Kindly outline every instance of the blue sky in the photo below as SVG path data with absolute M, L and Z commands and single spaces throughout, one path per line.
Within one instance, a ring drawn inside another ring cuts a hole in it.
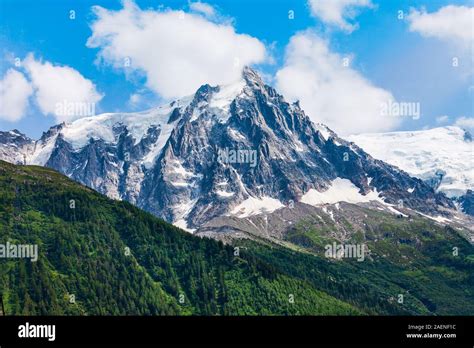
M 311 69 L 311 61 L 301 55 L 296 45 L 290 50 L 289 42 L 299 33 L 313 33 L 307 37 L 323 42 L 321 48 L 329 50 L 321 60 L 314 58 L 314 65 L 349 56 L 351 73 L 326 77 L 332 79 L 348 78 L 348 83 L 357 82 L 354 89 L 361 83 L 367 88 L 368 94 L 353 95 L 349 101 L 378 98 L 391 94 L 397 101 L 416 102 L 421 106 L 421 118 L 403 117 L 389 126 L 367 127 L 367 131 L 380 130 L 413 130 L 457 123 L 470 125 L 473 115 L 473 61 L 468 49 L 441 34 L 410 30 L 410 21 L 396 17 L 400 9 L 407 17 L 411 9 L 431 14 L 449 5 L 473 7 L 473 1 L 404 0 L 398 1 L 372 0 L 371 6 L 354 7 L 357 15 L 347 18 L 347 22 L 358 26 L 351 31 L 342 29 L 314 12 L 307 1 L 273 0 L 223 0 L 219 1 L 206 1 L 218 14 L 206 19 L 220 26 L 231 25 L 237 34 L 245 34 L 256 39 L 265 47 L 267 59 L 261 60 L 256 52 L 250 59 L 269 83 L 299 99 L 298 90 L 287 81 L 298 81 L 289 76 L 294 67 L 308 66 L 308 76 L 315 72 Z M 98 22 L 98 15 L 91 9 L 95 4 L 109 10 L 119 11 L 123 7 L 120 1 L 58 0 L 0 0 L 0 81 L 11 68 L 21 73 L 32 87 L 27 106 L 22 115 L 14 118 L 0 117 L 0 130 L 16 128 L 36 139 L 59 119 L 47 111 L 36 95 L 45 84 L 35 84 L 33 66 L 47 62 L 53 66 L 66 66 L 83 76 L 70 81 L 87 80 L 95 84 L 96 112 L 138 111 L 170 100 L 170 86 L 162 85 L 157 71 L 152 87 L 153 66 L 147 66 L 128 73 L 103 56 L 105 35 L 101 37 L 101 44 L 95 45 L 86 44 L 93 33 L 92 24 Z M 168 9 L 190 12 L 190 1 L 147 1 L 136 0 L 136 5 L 142 10 L 164 11 Z M 340 119 L 334 121 L 335 128 L 342 127 L 345 133 L 351 133 L 349 112 L 329 108 L 322 120 L 331 123 L 332 117 Z M 316 121 L 325 110 L 314 106 L 309 100 L 307 113 Z M 15 66 L 15 58 L 25 59 L 31 54 L 31 70 L 27 71 L 24 65 Z M 332 99 L 337 90 L 323 89 L 330 97 L 329 102 L 338 103 Z M 84 93 L 92 99 L 94 94 L 83 84 Z M 159 57 L 160 52 L 166 52 L 167 47 L 161 46 L 155 54 Z M 315 84 L 313 91 L 318 95 L 320 84 Z M 130 96 L 138 94 L 136 102 L 131 103 Z M 453 57 L 457 57 L 458 67 L 453 67 Z M 260 47 L 249 42 L 249 50 Z M 75 11 L 75 19 L 70 19 L 70 10 Z M 294 19 L 289 19 L 289 11 L 294 11 Z M 147 42 L 149 48 L 155 50 L 152 42 Z M 291 50 L 293 63 L 287 60 Z M 364 128 L 354 128 L 354 132 L 364 131 Z

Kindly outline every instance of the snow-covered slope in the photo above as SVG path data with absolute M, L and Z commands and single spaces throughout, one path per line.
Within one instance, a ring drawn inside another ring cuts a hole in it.
M 71 145 L 73 151 L 79 151 L 85 147 L 92 141 L 100 140 L 109 145 L 117 145 L 125 129 L 127 134 L 133 141 L 133 145 L 139 144 L 147 135 L 150 129 L 159 129 L 159 134 L 150 151 L 144 159 L 144 164 L 150 164 L 163 147 L 170 135 L 179 118 L 170 121 L 170 116 L 175 109 L 181 110 L 187 107 L 192 98 L 191 97 L 178 100 L 166 105 L 151 109 L 146 111 L 133 113 L 109 113 L 78 119 L 71 123 L 64 123 L 55 127 L 58 131 L 45 133 L 41 139 L 35 143 L 34 149 L 26 151 L 26 164 L 45 165 L 50 156 L 55 144 L 56 137 L 60 134 L 63 140 Z
M 420 131 L 396 132 L 357 135 L 347 137 L 374 157 L 396 166 L 409 173 L 425 181 L 440 191 L 444 192 L 451 197 L 456 197 L 465 194 L 467 190 L 474 188 L 474 143 L 470 134 L 459 127 L 450 126 Z
M 15 129 L 10 131 L 0 132 L 0 159 L 11 163 L 20 164 L 25 164 L 27 155 L 34 150 L 34 141 Z

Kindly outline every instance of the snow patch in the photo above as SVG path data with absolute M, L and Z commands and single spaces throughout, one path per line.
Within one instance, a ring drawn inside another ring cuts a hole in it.
M 230 192 L 219 190 L 220 191 L 216 191 L 216 193 L 218 196 L 226 198 L 234 196 L 235 194 L 234 192 Z
M 320 123 L 317 123 L 315 126 L 316 130 L 320 132 L 320 133 L 326 142 L 327 141 L 331 135 L 331 133 L 329 129 L 324 125 Z
M 359 192 L 360 190 L 350 181 L 347 179 L 337 178 L 331 182 L 331 186 L 324 192 L 320 192 L 315 189 L 310 189 L 307 193 L 303 195 L 300 201 L 307 204 L 315 206 L 323 204 L 331 204 L 343 201 L 350 203 L 357 203 L 375 201 L 383 202 L 377 192 L 371 191 L 367 195 L 363 195 Z
M 402 215 L 404 217 L 409 217 L 409 216 L 397 210 L 391 206 L 387 204 L 387 207 L 389 210 L 397 215 Z
M 211 97 L 209 104 L 209 111 L 217 116 L 219 120 L 219 122 L 223 123 L 227 122 L 227 121 L 230 116 L 230 106 L 233 100 L 241 94 L 246 84 L 244 79 L 240 79 L 232 84 L 225 85 L 219 87 L 219 91 Z
M 167 174 L 165 180 L 172 185 L 176 187 L 183 187 L 192 186 L 193 179 L 200 176 L 193 173 L 194 172 L 187 171 L 179 160 L 172 160 L 168 163 L 167 167 Z
M 242 218 L 263 213 L 270 213 L 276 210 L 285 207 L 279 200 L 266 196 L 260 198 L 250 197 L 245 200 L 232 210 L 230 214 Z
M 188 228 L 188 224 L 187 223 L 184 219 L 181 219 L 173 223 L 173 225 L 186 231 L 192 233 L 194 233 L 196 229 L 194 229 Z
M 188 227 L 186 220 L 185 220 L 194 207 L 198 199 L 195 199 L 191 200 L 187 201 L 189 202 L 184 202 L 173 206 L 173 211 L 176 217 L 177 217 L 173 223 L 174 225 L 187 231 L 192 233 L 196 230 Z
M 233 139 L 237 140 L 241 140 L 245 141 L 246 139 L 244 135 L 243 135 L 238 131 L 232 128 L 230 128 L 228 129 L 228 133 Z
M 433 217 L 419 212 L 417 212 L 421 215 L 437 222 L 441 223 L 452 222 L 452 220 L 444 217 L 442 216 Z
M 56 141 L 58 134 L 57 134 L 46 140 L 46 143 L 38 142 L 35 147 L 34 153 L 27 159 L 27 163 L 42 166 L 44 166 L 50 158 L 51 154 L 55 147 Z

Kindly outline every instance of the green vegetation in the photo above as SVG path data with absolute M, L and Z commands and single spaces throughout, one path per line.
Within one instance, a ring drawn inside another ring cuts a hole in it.
M 306 249 L 307 253 L 292 252 L 284 249 L 273 250 L 253 243 L 245 242 L 257 257 L 290 275 L 308 281 L 329 294 L 346 302 L 356 305 L 367 313 L 377 313 L 392 314 L 406 312 L 410 314 L 463 315 L 474 315 L 474 247 L 449 226 L 443 227 L 423 218 L 399 219 L 390 214 L 365 209 L 367 228 L 363 231 L 357 230 L 344 244 L 364 243 L 371 252 L 363 263 L 353 259 L 328 259 L 324 257 L 324 246 L 335 241 L 328 232 L 328 227 L 316 223 L 309 226 L 307 222 L 300 223 L 286 235 L 288 241 Z M 399 294 L 403 295 L 403 304 L 399 305 L 397 302 Z
M 349 315 L 364 314 L 358 308 L 328 295 L 306 281 L 289 276 L 268 264 L 247 254 L 234 255 L 234 248 L 212 240 L 195 237 L 140 210 L 125 202 L 113 201 L 48 169 L 37 167 L 15 166 L 0 161 L 0 243 L 39 244 L 39 258 L 36 263 L 26 259 L 0 259 L 0 289 L 7 314 L 24 315 L 192 315 L 243 315 L 332 314 Z
M 111 200 L 49 169 L 38 167 L 16 166 L 0 161 L 0 243 L 38 244 L 40 257 L 36 263 L 26 259 L 0 259 L 0 289 L 7 314 L 12 315 L 339 315 L 474 314 L 474 248 L 451 229 L 440 227 L 421 219 L 409 223 L 376 214 L 366 230 L 353 233 L 354 242 L 366 242 L 372 252 L 366 261 L 326 259 L 322 245 L 332 241 L 325 226 L 300 225 L 288 235 L 287 248 L 263 241 L 239 240 L 233 247 L 213 240 L 193 236 L 125 202 Z M 459 248 L 459 255 L 454 257 L 451 249 L 455 246 Z M 405 295 L 403 303 L 396 302 L 399 294 Z

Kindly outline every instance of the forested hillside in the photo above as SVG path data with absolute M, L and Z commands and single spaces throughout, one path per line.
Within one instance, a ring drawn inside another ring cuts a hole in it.
M 319 290 L 308 282 L 288 276 L 268 264 L 244 254 L 236 255 L 234 248 L 212 240 L 195 237 L 134 207 L 129 203 L 111 200 L 47 168 L 18 166 L 0 162 L 0 244 L 38 244 L 39 258 L 37 262 L 26 259 L 0 259 L 0 289 L 7 315 L 63 315 L 127 315 L 232 314 L 239 315 L 250 314 L 362 314 L 360 310 Z
M 125 202 L 112 200 L 47 168 L 13 165 L 0 161 L 0 244 L 37 244 L 39 255 L 37 263 L 27 259 L 0 258 L 0 290 L 7 315 L 285 315 L 349 315 L 472 314 L 474 309 L 473 247 L 453 231 L 437 228 L 428 234 L 432 225 L 417 224 L 409 232 L 403 224 L 385 223 L 383 230 L 374 230 L 381 242 L 369 242 L 372 252 L 371 260 L 364 262 L 328 259 L 316 251 L 322 248 L 325 233 L 316 227 L 301 229 L 298 225 L 288 237 L 288 248 L 265 241 L 238 241 L 233 245 L 225 245 L 214 240 L 193 236 Z M 450 254 L 453 245 L 459 246 L 459 255 L 455 258 Z M 401 293 L 404 298 L 401 304 L 397 299 Z

